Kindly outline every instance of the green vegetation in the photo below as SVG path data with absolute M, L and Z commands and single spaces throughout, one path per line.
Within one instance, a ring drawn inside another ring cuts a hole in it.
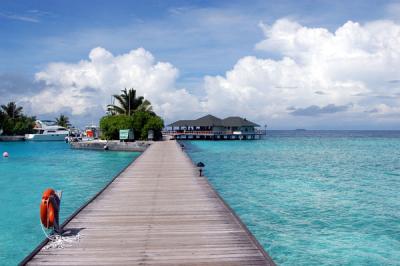
M 107 106 L 108 112 L 112 115 L 120 114 L 131 115 L 137 111 L 146 111 L 152 113 L 152 108 L 151 103 L 147 100 L 145 100 L 143 96 L 136 97 L 136 90 L 131 88 L 128 92 L 126 88 L 120 91 L 123 93 L 119 95 L 112 95 L 118 101 L 118 105 L 111 104 Z
M 163 126 L 164 128 L 164 123 L 162 119 L 154 114 L 146 111 L 139 111 L 134 113 L 133 118 L 133 126 L 135 137 L 143 140 L 147 139 L 148 134 L 149 130 L 153 130 L 154 132 L 154 140 L 158 140 L 162 138 L 162 133 L 161 133 Z
M 154 130 L 154 139 L 159 140 L 162 136 L 161 132 L 164 125 L 163 120 L 153 112 L 151 104 L 148 100 L 146 100 L 141 96 L 136 98 L 136 92 L 133 88 L 128 91 L 123 89 L 121 95 L 113 95 L 119 104 L 117 105 L 108 105 L 108 114 L 100 119 L 100 127 L 103 138 L 111 140 L 119 140 L 119 129 L 133 129 L 134 131 L 135 139 L 145 140 L 147 139 L 149 130 Z
M 132 128 L 133 121 L 132 117 L 125 115 L 108 115 L 103 117 L 102 117 L 100 121 L 100 126 L 103 138 L 108 139 L 114 140 L 119 139 L 119 130 L 122 129 L 128 129 Z
M 60 116 L 56 118 L 55 119 L 57 125 L 67 128 L 71 126 L 70 121 L 69 123 L 69 118 L 66 116 L 62 114 L 60 114 Z
M 159 117 L 151 113 L 144 111 L 136 111 L 132 116 L 124 115 L 108 115 L 101 118 L 100 122 L 100 126 L 103 138 L 111 140 L 119 140 L 119 129 L 133 129 L 134 131 L 135 139 L 143 140 L 147 139 L 147 135 L 149 130 L 153 130 L 155 140 L 162 138 L 161 131 L 164 125 L 163 120 Z
M 33 129 L 35 120 L 35 117 L 31 117 L 23 115 L 23 108 L 16 105 L 15 102 L 10 102 L 5 105 L 1 105 L 0 114 L 0 129 L 3 130 L 3 135 L 22 135 L 30 133 L 33 133 Z

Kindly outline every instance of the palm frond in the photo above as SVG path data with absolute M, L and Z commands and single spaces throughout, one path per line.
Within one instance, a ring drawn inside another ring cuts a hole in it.
M 137 97 L 137 93 L 135 89 L 131 88 L 129 90 L 125 88 L 125 89 L 121 90 L 121 94 L 118 95 L 116 94 L 112 96 L 117 100 L 117 104 L 113 104 L 107 105 L 107 111 L 113 114 L 126 114 L 131 115 L 138 111 L 146 111 L 154 113 L 152 109 L 151 103 L 142 96 Z
M 126 110 L 116 105 L 108 105 L 107 108 L 107 110 L 111 112 L 113 114 L 126 114 Z

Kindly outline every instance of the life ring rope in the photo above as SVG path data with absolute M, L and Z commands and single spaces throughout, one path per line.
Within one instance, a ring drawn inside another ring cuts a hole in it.
M 40 219 L 40 225 L 43 232 L 47 239 L 49 239 L 51 241 L 55 241 L 56 239 L 56 235 L 51 235 L 46 232 L 46 229 L 43 225 Z
M 44 199 L 44 203 L 42 200 L 42 204 L 46 204 L 46 213 L 47 213 L 46 225 L 43 224 L 43 221 L 41 216 L 40 219 L 40 225 L 43 232 L 47 239 L 49 239 L 51 241 L 55 241 L 57 237 L 56 235 L 51 235 L 46 232 L 46 228 L 47 229 L 51 226 L 47 226 L 50 224 L 50 215 L 48 215 L 49 203 L 49 198 L 45 198 L 47 199 Z
M 55 217 L 55 212 L 60 210 L 60 206 L 62 194 L 62 190 L 57 192 L 51 189 L 47 189 L 43 194 L 41 203 L 40 207 L 41 210 L 39 219 L 41 228 L 45 236 L 50 242 L 44 247 L 45 249 L 56 248 L 62 248 L 70 246 L 80 240 L 81 236 L 79 232 L 75 235 L 71 235 L 65 236 L 54 231 L 54 230 L 50 231 L 54 224 L 56 216 Z M 59 205 L 55 208 L 53 201 L 50 200 L 50 197 L 57 197 L 59 201 L 57 201 Z M 52 215 L 50 215 L 49 211 L 52 211 Z M 46 215 L 46 217 L 43 216 Z

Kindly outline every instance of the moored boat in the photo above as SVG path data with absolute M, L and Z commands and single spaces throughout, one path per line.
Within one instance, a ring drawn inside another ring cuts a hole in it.
M 36 120 L 34 130 L 38 133 L 30 134 L 26 134 L 25 137 L 26 140 L 39 141 L 65 141 L 65 138 L 69 135 L 69 131 L 67 128 L 56 125 L 53 121 L 45 120 Z
M 92 123 L 91 125 L 86 126 L 83 135 L 84 135 L 83 140 L 91 140 L 98 139 L 100 136 L 100 128 Z

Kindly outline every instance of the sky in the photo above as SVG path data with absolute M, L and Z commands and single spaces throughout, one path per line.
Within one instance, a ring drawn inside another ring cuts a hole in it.
M 400 1 L 213 1 L 29 1 L 1 0 L 0 5 L 0 104 L 15 100 L 29 114 L 41 119 L 51 119 L 62 113 L 69 116 L 73 124 L 80 127 L 98 120 L 105 113 L 106 105 L 112 102 L 111 94 L 117 94 L 124 88 L 134 88 L 151 102 L 155 111 L 168 123 L 180 119 L 192 119 L 209 113 L 220 117 L 241 116 L 272 129 L 400 129 Z

